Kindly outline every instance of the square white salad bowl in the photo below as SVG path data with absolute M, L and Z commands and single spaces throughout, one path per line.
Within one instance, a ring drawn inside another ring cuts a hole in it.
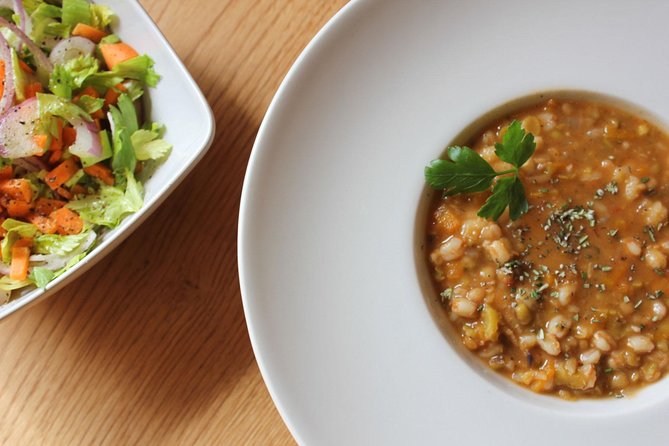
M 150 120 L 166 125 L 167 130 L 165 137 L 173 146 L 172 152 L 144 184 L 144 206 L 140 211 L 125 218 L 119 226 L 103 234 L 98 245 L 81 261 L 61 276 L 49 283 L 45 289 L 34 289 L 13 297 L 12 301 L 0 307 L 0 320 L 26 306 L 53 294 L 74 280 L 109 253 L 136 229 L 178 185 L 203 156 L 213 141 L 215 124 L 212 112 L 200 89 L 156 25 L 136 0 L 122 0 L 97 3 L 110 5 L 117 16 L 112 25 L 113 31 L 132 46 L 141 54 L 148 54 L 155 62 L 155 70 L 162 77 L 157 87 L 149 90 L 147 99 Z

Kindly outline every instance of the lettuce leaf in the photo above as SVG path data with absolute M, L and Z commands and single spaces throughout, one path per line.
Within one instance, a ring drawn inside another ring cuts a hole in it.
M 49 83 L 50 90 L 56 95 L 70 100 L 73 91 L 81 87 L 86 79 L 99 71 L 99 63 L 95 57 L 89 56 L 81 56 L 70 60 L 62 65 L 56 65 L 50 76 Z
M 0 290 L 7 291 L 11 291 L 23 288 L 32 284 L 32 281 L 28 279 L 20 281 L 11 279 L 9 276 L 2 276 L 0 279 Z
M 46 268 L 40 267 L 34 267 L 30 273 L 29 280 L 33 282 L 38 288 L 45 288 L 48 283 L 55 278 L 55 272 Z
M 83 242 L 87 240 L 90 235 L 90 231 L 84 231 L 79 234 L 71 235 L 43 234 L 34 238 L 34 252 L 40 254 L 52 254 L 62 256 L 64 256 L 71 253 L 81 246 Z
M 13 75 L 15 90 L 16 100 L 20 103 L 26 99 L 25 94 L 25 88 L 28 83 L 26 73 L 20 68 L 19 59 L 15 49 L 11 47 L 11 55 Z
M 0 245 L 2 256 L 2 261 L 8 265 L 11 261 L 11 249 L 15 242 L 22 238 L 33 238 L 37 232 L 37 227 L 32 224 L 19 221 L 14 219 L 8 218 L 2 224 L 2 228 L 6 230 L 7 232 Z
M 115 65 L 110 71 L 100 72 L 93 75 L 88 78 L 84 84 L 94 86 L 101 88 L 109 88 L 122 82 L 126 79 L 132 79 L 140 81 L 151 87 L 155 87 L 160 79 L 160 76 L 153 70 L 154 62 L 148 55 L 141 55 Z
M 136 159 L 141 161 L 150 160 L 148 159 L 156 160 L 160 159 L 168 155 L 172 148 L 172 144 L 159 137 L 161 136 L 159 131 L 141 129 L 134 132 L 131 136 L 132 145 L 135 151 Z
M 71 123 L 75 123 L 79 119 L 84 119 L 88 121 L 93 121 L 89 114 L 75 104 L 60 97 L 52 94 L 37 93 L 40 119 L 44 120 L 48 120 L 53 116 L 59 116 Z
M 103 30 L 110 25 L 115 15 L 112 9 L 104 5 L 90 4 L 90 10 L 92 22 L 92 26 Z
M 73 27 L 78 23 L 83 23 L 87 25 L 92 25 L 92 17 L 90 5 L 87 0 L 62 0 L 62 23 L 69 27 Z
M 127 171 L 134 172 L 136 165 L 136 159 L 130 138 L 131 134 L 125 122 L 131 118 L 125 117 L 119 109 L 110 105 L 110 119 L 113 131 L 112 136 L 113 153 L 112 162 L 112 167 L 120 184 L 124 179 L 124 173 Z
M 61 19 L 62 15 L 62 11 L 59 7 L 49 4 L 41 3 L 32 11 L 27 7 L 27 3 L 24 1 L 28 13 L 31 17 L 32 27 L 30 33 L 31 39 L 40 46 L 44 47 L 46 42 L 47 37 L 56 37 L 65 38 L 69 36 L 70 31 L 70 27 L 62 23 L 56 19 Z
M 117 226 L 125 216 L 136 212 L 140 210 L 143 204 L 143 186 L 136 180 L 131 172 L 126 170 L 125 173 L 125 190 L 112 186 L 102 186 L 98 194 L 85 197 L 81 199 L 72 201 L 65 206 L 79 213 L 80 217 L 86 222 L 92 224 L 112 228 Z
M 87 113 L 91 114 L 103 108 L 105 102 L 103 98 L 95 98 L 91 96 L 87 95 L 82 95 L 75 103 Z

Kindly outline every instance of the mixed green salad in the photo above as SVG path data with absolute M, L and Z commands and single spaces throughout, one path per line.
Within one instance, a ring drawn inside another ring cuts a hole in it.
M 164 127 L 145 120 L 141 99 L 147 88 L 156 86 L 160 78 L 153 69 L 154 61 L 147 55 L 141 55 L 109 30 L 114 13 L 109 7 L 90 3 L 85 0 L 0 0 L 0 177 L 0 302 L 9 300 L 13 291 L 33 286 L 43 287 L 77 263 L 95 246 L 101 231 L 117 226 L 125 216 L 138 211 L 143 206 L 143 187 L 137 176 L 145 169 L 149 169 L 169 154 L 172 146 L 163 139 Z

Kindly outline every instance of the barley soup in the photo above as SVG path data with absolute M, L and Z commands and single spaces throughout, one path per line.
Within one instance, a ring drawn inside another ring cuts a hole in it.
M 513 168 L 495 155 L 495 143 L 500 143 L 512 120 L 518 120 L 525 131 L 534 135 L 536 150 L 517 172 L 529 204 L 526 214 L 511 222 L 507 208 L 496 221 L 476 216 L 490 192 L 472 193 L 445 197 L 435 192 L 427 228 L 428 260 L 439 298 L 463 345 L 495 370 L 535 392 L 555 394 L 564 398 L 624 396 L 634 389 L 662 378 L 669 364 L 669 288 L 666 275 L 669 250 L 668 208 L 669 204 L 669 137 L 651 123 L 609 105 L 583 100 L 551 99 L 494 123 L 472 140 L 470 146 L 499 173 Z

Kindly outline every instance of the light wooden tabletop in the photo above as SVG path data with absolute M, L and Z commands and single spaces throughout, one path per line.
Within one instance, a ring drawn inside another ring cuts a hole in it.
M 154 444 L 161 445 L 280 445 L 295 444 L 272 403 L 254 360 L 243 314 L 237 274 L 236 254 L 237 216 L 243 176 L 255 135 L 270 101 L 291 64 L 316 32 L 345 4 L 347 0 L 199 0 L 183 1 L 141 0 L 205 93 L 216 117 L 217 133 L 213 146 L 199 165 L 152 217 L 124 243 L 79 280 L 51 298 L 0 323 L 0 445 Z

